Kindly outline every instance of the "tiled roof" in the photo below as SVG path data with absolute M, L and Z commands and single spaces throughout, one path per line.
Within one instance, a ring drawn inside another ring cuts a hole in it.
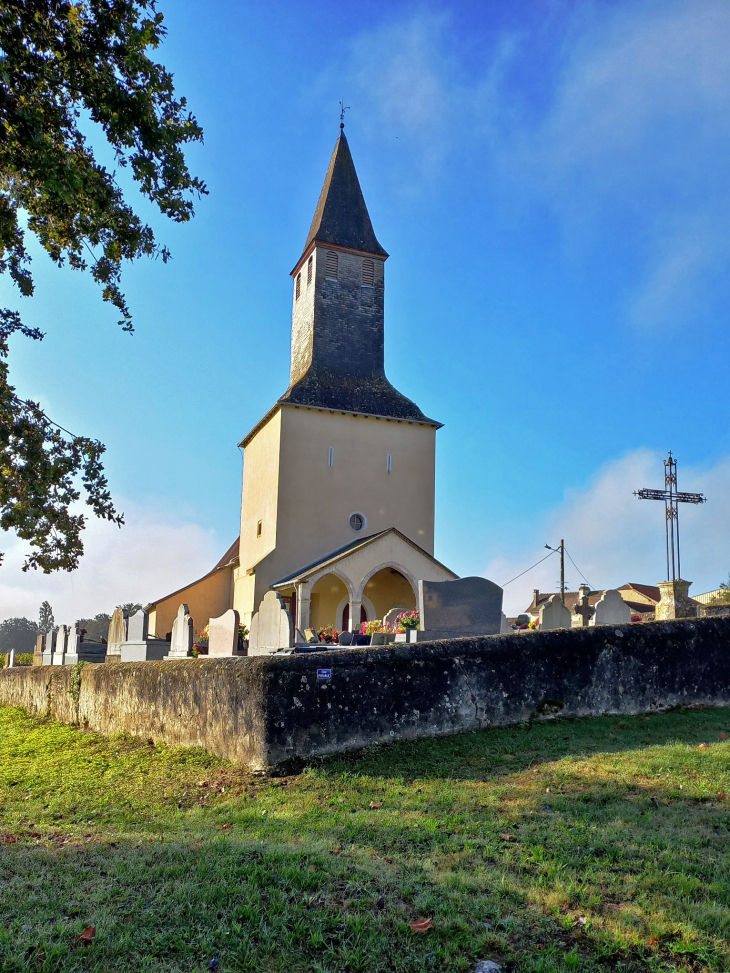
M 239 557 L 239 552 L 240 536 L 233 543 L 222 557 L 211 570 L 200 578 L 152 602 L 145 606 L 144 610 L 148 612 L 154 608 L 160 603 L 185 591 L 211 575 L 224 568 L 237 562 Z

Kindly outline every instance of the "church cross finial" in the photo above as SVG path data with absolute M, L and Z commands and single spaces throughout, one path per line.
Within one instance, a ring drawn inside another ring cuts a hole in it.
M 345 111 L 349 110 L 350 106 L 344 106 L 344 101 L 341 97 L 340 104 L 341 111 L 340 114 L 340 129 L 342 130 L 344 129 L 344 125 Z

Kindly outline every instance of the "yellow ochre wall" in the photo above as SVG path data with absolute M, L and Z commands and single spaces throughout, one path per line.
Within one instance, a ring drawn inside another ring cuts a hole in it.
M 349 543 L 393 526 L 433 555 L 435 486 L 435 430 L 433 426 L 283 405 L 250 442 L 245 451 L 240 557 L 234 604 L 246 625 L 269 586 Z M 348 526 L 352 512 L 364 513 L 368 524 L 359 532 Z M 334 465 L 329 467 L 329 448 L 334 447 Z M 262 537 L 256 537 L 256 524 L 262 520 Z M 391 472 L 387 473 L 387 454 L 392 456 Z M 248 571 L 255 567 L 254 584 Z
M 233 568 L 225 567 L 203 578 L 164 600 L 156 603 L 154 612 L 149 613 L 149 631 L 151 636 L 155 635 L 160 638 L 165 638 L 167 633 L 171 632 L 173 621 L 181 604 L 187 604 L 194 624 L 194 636 L 197 637 L 201 629 L 208 623 L 210 618 L 218 617 L 231 607 L 233 580 Z

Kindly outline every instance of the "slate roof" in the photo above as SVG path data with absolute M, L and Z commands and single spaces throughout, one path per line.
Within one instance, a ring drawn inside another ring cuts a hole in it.
M 305 578 L 309 574 L 350 554 L 354 551 L 366 546 L 381 537 L 389 533 L 395 534 L 412 547 L 427 558 L 457 578 L 453 571 L 440 562 L 396 528 L 392 527 L 356 540 L 328 554 L 282 579 L 270 585 L 271 588 L 283 587 Z
M 369 253 L 387 258 L 388 254 L 376 239 L 344 131 L 341 132 L 335 146 L 304 249 L 306 251 L 313 241 L 332 244 Z

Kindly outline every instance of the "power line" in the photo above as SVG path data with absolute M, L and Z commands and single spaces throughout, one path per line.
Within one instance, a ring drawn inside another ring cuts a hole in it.
M 586 583 L 592 589 L 593 587 L 588 580 L 575 563 L 566 548 L 566 553 L 571 562 L 580 575 Z
M 551 549 L 550 553 L 537 562 L 527 569 L 519 574 L 514 578 L 502 585 L 503 588 L 524 575 L 554 554 L 556 551 Z

